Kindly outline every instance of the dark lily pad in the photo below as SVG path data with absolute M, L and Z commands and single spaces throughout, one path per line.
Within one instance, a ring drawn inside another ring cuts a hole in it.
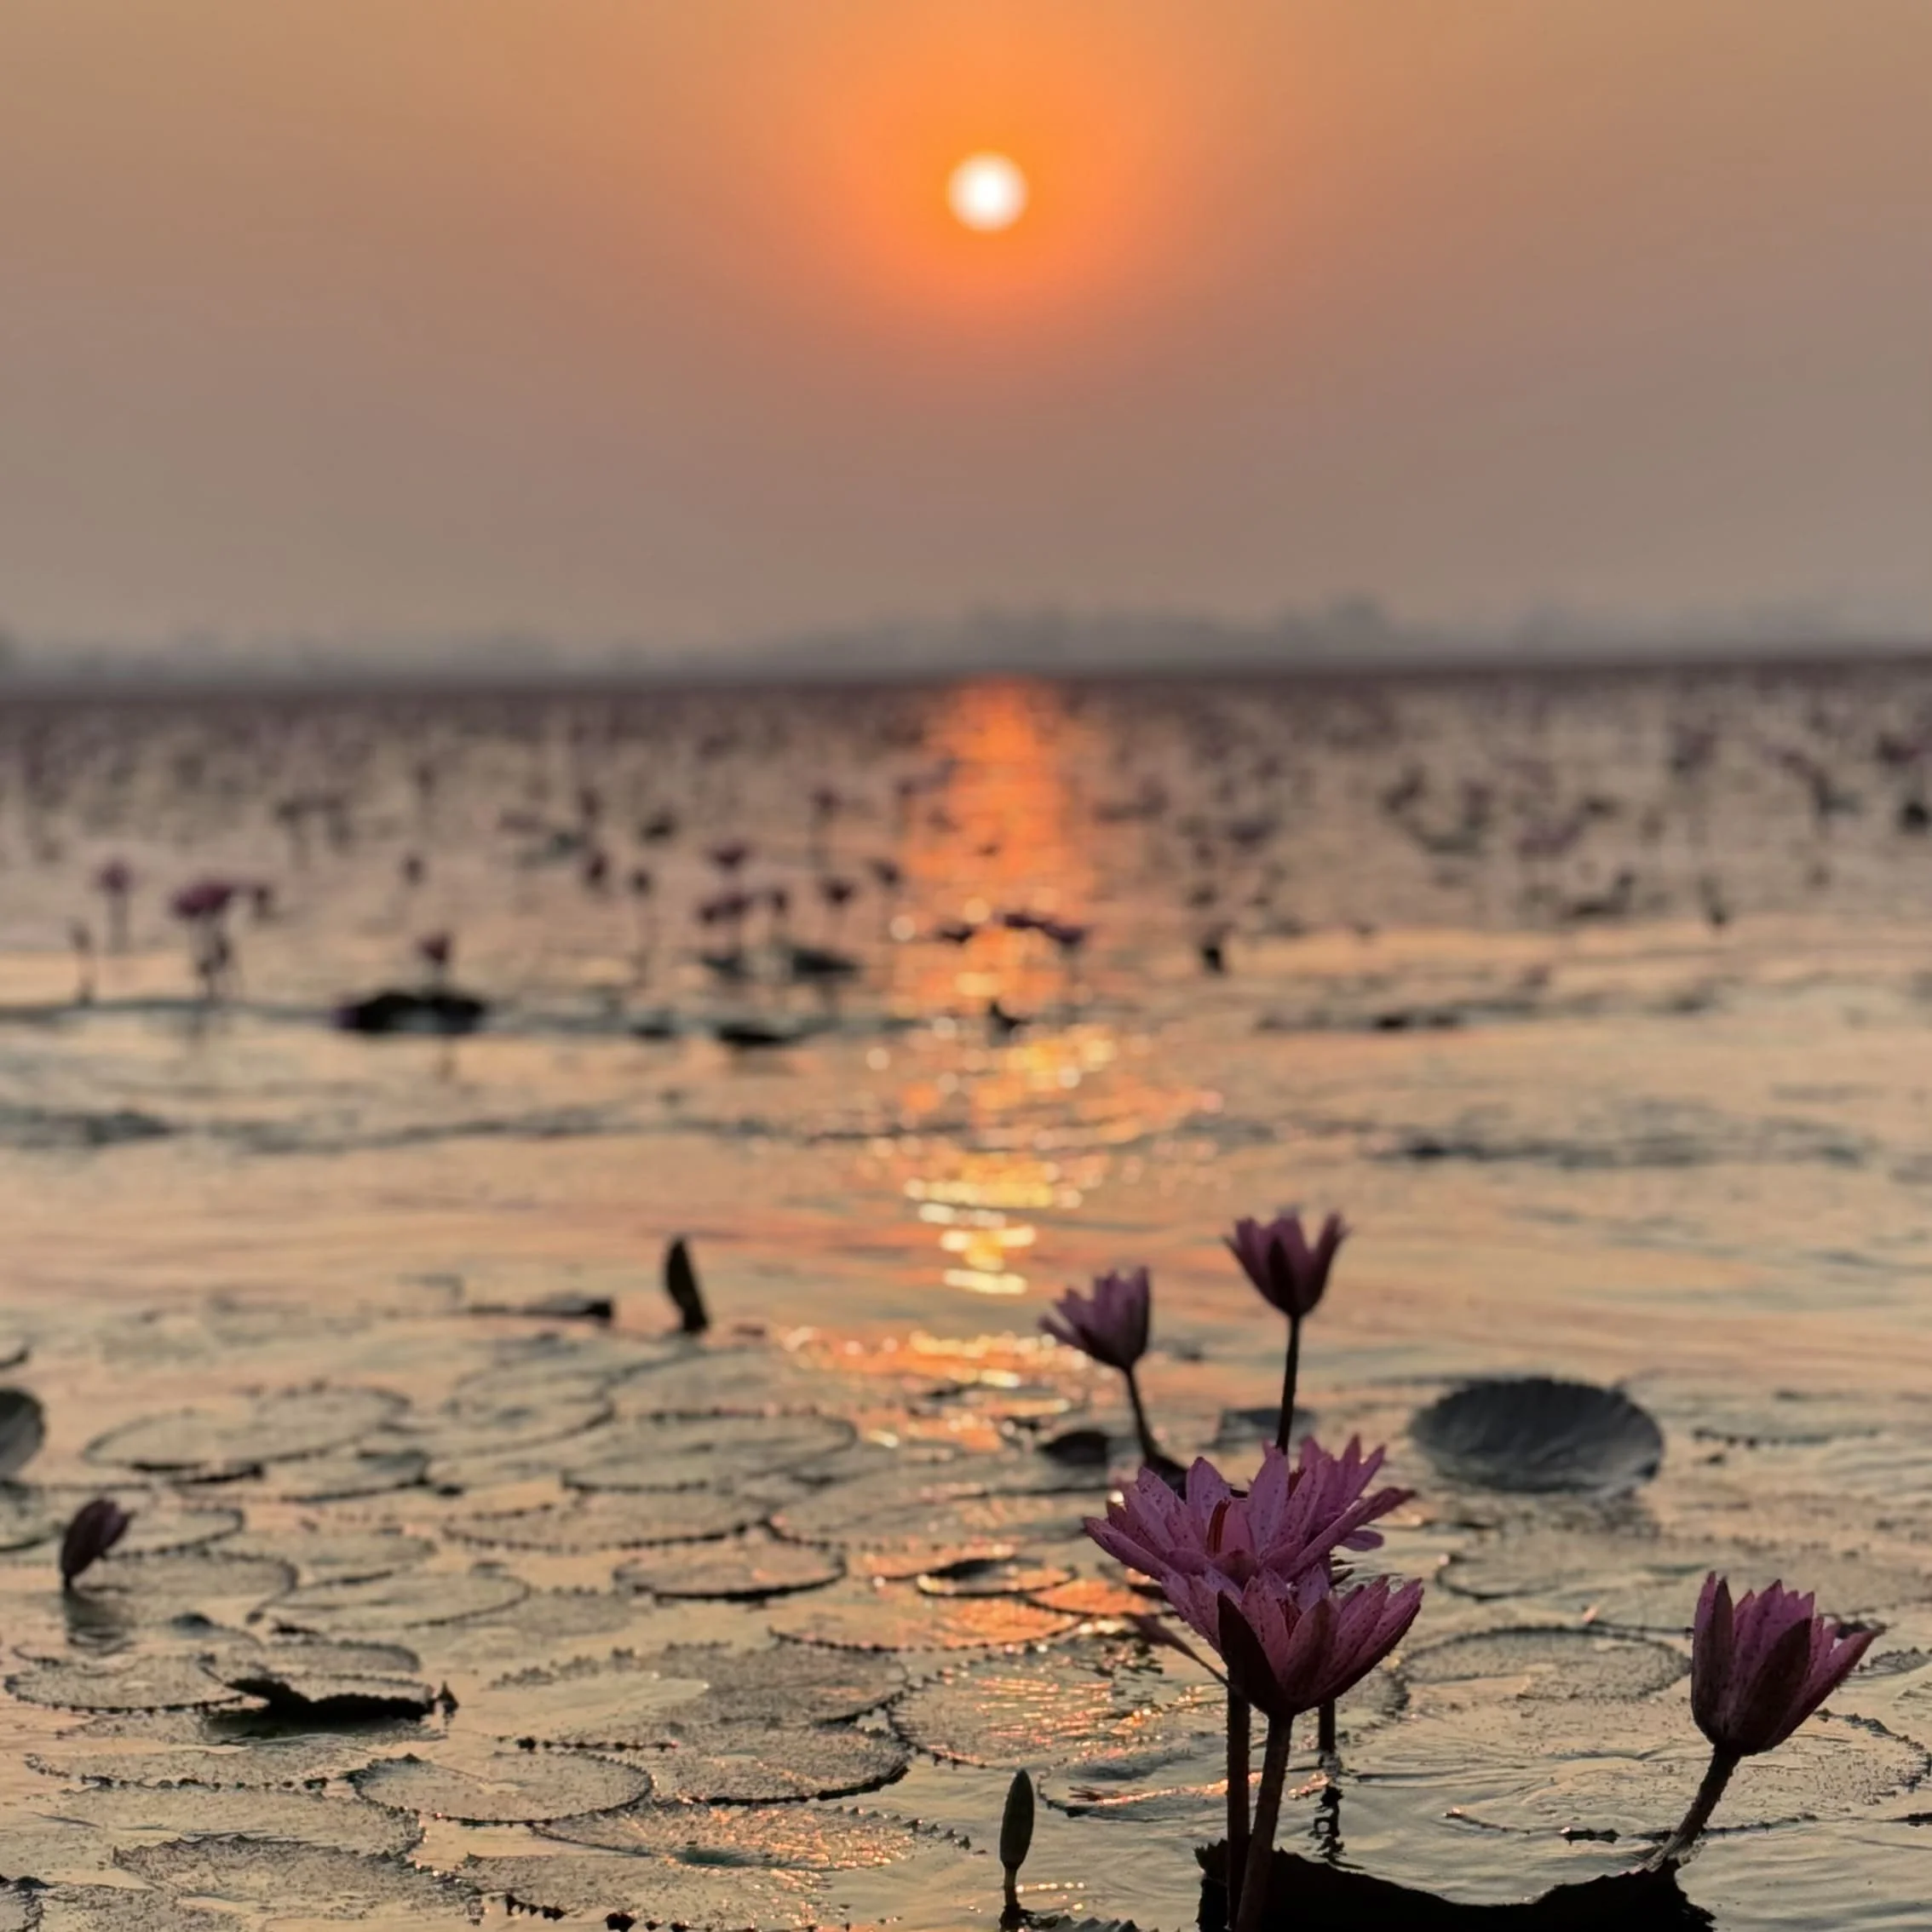
M 269 1464 L 320 1454 L 353 1442 L 402 1412 L 407 1406 L 400 1396 L 366 1388 L 323 1386 L 286 1391 L 220 1407 L 179 1412 L 148 1417 L 110 1431 L 89 1444 L 85 1452 L 89 1461 L 207 1480 L 241 1475 Z
M 474 1773 L 410 1757 L 390 1759 L 350 1775 L 350 1782 L 365 1799 L 391 1809 L 471 1823 L 528 1823 L 617 1809 L 650 1795 L 653 1777 L 638 1766 L 578 1754 L 547 1751 L 502 1754 Z
M 15 1389 L 0 1389 L 0 1480 L 11 1479 L 37 1454 L 45 1440 L 45 1418 L 41 1402 L 29 1392 Z
M 1656 1475 L 1665 1447 L 1659 1426 L 1642 1408 L 1617 1390 L 1540 1377 L 1476 1381 L 1447 1394 L 1412 1418 L 1410 1435 L 1439 1470 L 1450 1480 L 1475 1486 L 1521 1492 L 1615 1493 L 1634 1488 Z
M 336 1725 L 426 1716 L 436 1705 L 436 1693 L 426 1683 L 407 1677 L 299 1670 L 265 1664 L 250 1668 L 233 1666 L 221 1674 L 221 1681 L 233 1689 L 261 1700 L 274 1714 L 290 1722 Z
M 670 1598 L 758 1600 L 825 1587 L 841 1579 L 845 1573 L 843 1561 L 836 1551 L 755 1533 L 715 1541 L 669 1545 L 631 1559 L 617 1570 L 618 1585 Z

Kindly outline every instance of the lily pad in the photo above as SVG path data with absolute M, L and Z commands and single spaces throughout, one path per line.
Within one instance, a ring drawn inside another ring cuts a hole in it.
M 1539 1377 L 1476 1381 L 1445 1396 L 1412 1419 L 1411 1436 L 1442 1474 L 1453 1481 L 1478 1487 L 1524 1492 L 1620 1493 L 1648 1481 L 1660 1466 L 1664 1451 L 1663 1435 L 1653 1419 L 1619 1391 Z
M 195 1661 L 186 1658 L 161 1656 L 113 1664 L 97 1664 L 63 1659 L 37 1662 L 5 1679 L 7 1691 L 23 1702 L 74 1711 L 121 1711 L 188 1710 L 218 1706 L 238 1702 L 235 1693 L 208 1675 Z
M 306 1918 L 335 1919 L 408 1914 L 407 1923 L 471 1923 L 471 1896 L 463 1888 L 397 1859 L 369 1857 L 323 1848 L 216 1835 L 122 1849 L 115 1861 L 143 1880 L 169 1890 L 245 1905 L 258 1912 L 285 1911 L 295 1901 Z
M 408 1571 L 391 1577 L 355 1581 L 323 1581 L 289 1591 L 268 1605 L 267 1613 L 278 1627 L 325 1635 L 385 1632 L 457 1623 L 505 1609 L 528 1595 L 529 1586 L 515 1577 L 495 1569 L 480 1568 L 465 1572 Z
M 565 1504 L 497 1512 L 479 1513 L 455 1519 L 448 1525 L 451 1534 L 466 1542 L 489 1546 L 560 1554 L 643 1547 L 722 1537 L 750 1527 L 764 1515 L 764 1505 L 742 1498 L 702 1490 L 585 1495 Z
M 327 1579 L 347 1583 L 383 1578 L 425 1561 L 435 1553 L 436 1545 L 427 1538 L 394 1530 L 336 1530 L 307 1528 L 273 1534 L 256 1532 L 235 1538 L 223 1546 L 223 1555 L 265 1556 L 292 1566 L 304 1584 Z
M 292 1787 L 311 1785 L 362 1767 L 389 1748 L 405 1748 L 421 1737 L 415 1724 L 364 1728 L 354 1736 L 314 1733 L 294 1735 L 252 1713 L 221 1711 L 203 1716 L 181 1712 L 141 1719 L 101 1717 L 69 1731 L 26 1756 L 32 1768 L 50 1776 L 158 1787 L 181 1784 L 218 1789 Z
M 755 1533 L 716 1541 L 667 1546 L 628 1561 L 615 1573 L 618 1585 L 669 1598 L 758 1600 L 821 1588 L 842 1579 L 845 1573 L 843 1561 L 836 1551 Z
M 560 1852 L 550 1855 L 471 1857 L 457 1868 L 457 1877 L 480 1893 L 503 1899 L 522 1910 L 556 1916 L 579 1914 L 594 1922 L 677 1927 L 681 1932 L 807 1932 L 824 1916 L 801 1875 L 726 1868 L 711 1872 L 670 1860 L 631 1858 L 596 1852 Z
M 40 1401 L 30 1393 L 17 1389 L 0 1389 L 0 1481 L 13 1477 L 38 1453 L 45 1440 L 45 1415 Z
M 390 1759 L 351 1775 L 350 1782 L 365 1799 L 394 1810 L 473 1823 L 529 1823 L 615 1809 L 649 1796 L 653 1782 L 647 1772 L 630 1764 L 572 1753 L 547 1751 L 501 1754 L 474 1773 L 410 1757 Z
M 893 1725 L 911 1745 L 945 1760 L 1004 1770 L 1107 1764 L 1141 1770 L 1176 1759 L 1225 1734 L 1225 1694 L 1217 1684 L 1183 1682 L 1134 1658 L 1127 1645 L 1085 1644 L 1049 1653 L 1002 1659 L 947 1674 L 911 1690 L 893 1707 Z
M 586 1456 L 566 1463 L 563 1479 L 574 1487 L 607 1491 L 678 1491 L 803 1469 L 853 1443 L 856 1432 L 848 1421 L 819 1415 L 668 1414 L 630 1419 L 600 1434 Z
M 903 1774 L 909 1758 L 899 1739 L 840 1726 L 779 1727 L 759 1723 L 706 1723 L 675 1711 L 660 1728 L 661 1748 L 650 1760 L 653 1779 L 665 1799 L 714 1803 L 773 1803 L 842 1797 L 879 1789 Z
M 542 1827 L 542 1836 L 581 1846 L 707 1866 L 823 1871 L 879 1869 L 900 1862 L 935 1842 L 937 1833 L 880 1814 L 816 1805 L 727 1806 L 653 1803 L 589 1816 L 551 1821 Z
M 1003 1597 L 950 1599 L 928 1596 L 910 1587 L 900 1586 L 858 1594 L 815 1596 L 781 1605 L 769 1620 L 773 1634 L 800 1643 L 867 1652 L 949 1650 L 1022 1645 L 1044 1642 L 1073 1629 L 1078 1619 L 1020 1599 Z
M 1636 1699 L 1667 1688 L 1688 1673 L 1688 1659 L 1665 1644 L 1578 1629 L 1521 1627 L 1462 1635 L 1404 1654 L 1403 1670 L 1417 1685 L 1443 1685 L 1503 1679 L 1515 1697 L 1539 1699 Z
M 112 1596 L 130 1619 L 147 1624 L 167 1622 L 192 1613 L 214 1617 L 219 1606 L 239 1606 L 250 1609 L 289 1589 L 295 1580 L 293 1567 L 277 1559 L 226 1555 L 218 1547 L 152 1556 L 124 1556 L 118 1550 L 88 1573 L 88 1594 L 97 1598 Z
M 366 1722 L 374 1720 L 426 1716 L 435 1706 L 436 1693 L 425 1682 L 401 1676 L 308 1670 L 263 1664 L 251 1667 L 231 1667 L 220 1680 L 236 1691 L 261 1700 L 273 1713 L 287 1721 L 324 1725 Z
M 237 1476 L 274 1463 L 319 1454 L 354 1442 L 405 1410 L 402 1397 L 368 1388 L 321 1386 L 266 1395 L 248 1402 L 151 1416 L 109 1431 L 89 1445 L 84 1453 L 93 1462 L 207 1480 Z
M 267 1478 L 277 1496 L 293 1504 L 317 1504 L 364 1498 L 415 1487 L 425 1481 L 430 1463 L 427 1452 L 416 1446 L 391 1446 L 388 1436 L 378 1436 L 363 1446 L 348 1447 L 274 1467 Z
M 60 1817 L 103 1832 L 183 1837 L 204 1833 L 290 1842 L 369 1855 L 399 1855 L 412 1849 L 423 1837 L 417 1822 L 346 1798 L 290 1790 L 221 1791 L 189 1785 L 162 1789 L 122 1785 L 99 1785 L 59 1795 Z

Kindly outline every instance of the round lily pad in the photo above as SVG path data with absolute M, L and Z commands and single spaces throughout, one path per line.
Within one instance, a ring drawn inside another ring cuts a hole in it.
M 274 1494 L 289 1502 L 317 1504 L 368 1498 L 414 1487 L 424 1481 L 430 1464 L 427 1452 L 417 1446 L 394 1446 L 388 1435 L 378 1435 L 366 1443 L 275 1466 L 267 1476 Z
M 911 1745 L 946 1760 L 999 1769 L 1109 1766 L 1120 1776 L 1179 1758 L 1225 1732 L 1225 1694 L 1218 1685 L 1181 1682 L 1145 1663 L 1136 1664 L 1124 1645 L 1082 1644 L 1064 1651 L 1000 1660 L 948 1674 L 911 1690 L 892 1710 L 893 1725 Z
M 705 1723 L 675 1712 L 663 1728 L 664 1748 L 650 1758 L 653 1779 L 664 1797 L 696 1803 L 770 1803 L 841 1797 L 879 1789 L 903 1774 L 909 1758 L 899 1739 L 839 1726 L 778 1727 L 759 1723 Z
M 802 1875 L 733 1869 L 710 1871 L 669 1860 L 643 1859 L 586 1851 L 529 1856 L 471 1857 L 457 1868 L 457 1877 L 480 1894 L 503 1898 L 519 1909 L 558 1917 L 581 1914 L 587 1923 L 676 1927 L 682 1932 L 807 1932 L 825 1917 Z
M 514 1576 L 493 1569 L 435 1573 L 417 1569 L 377 1579 L 319 1582 L 286 1592 L 268 1606 L 267 1613 L 278 1627 L 325 1635 L 385 1632 L 457 1623 L 509 1607 L 528 1594 L 529 1586 Z
M 417 1822 L 348 1799 L 292 1790 L 225 1791 L 187 1785 L 165 1789 L 124 1785 L 97 1785 L 61 1794 L 57 1804 L 60 1817 L 91 1829 L 115 1834 L 137 1833 L 178 1837 L 215 1832 L 226 1836 L 278 1840 L 371 1855 L 394 1855 L 409 1852 L 423 1837 Z
M 208 1714 L 172 1713 L 142 1718 L 101 1717 L 77 1728 L 26 1755 L 32 1768 L 50 1776 L 157 1787 L 182 1784 L 221 1790 L 309 1785 L 366 1764 L 388 1749 L 405 1748 L 421 1736 L 416 1724 L 362 1727 L 353 1735 L 314 1732 L 296 1735 L 251 1713 L 223 1711 Z
M 799 1469 L 851 1444 L 856 1434 L 849 1422 L 817 1415 L 705 1414 L 647 1416 L 629 1420 L 599 1434 L 588 1453 L 565 1463 L 564 1480 L 573 1486 L 593 1490 L 667 1491 L 723 1484 L 781 1471 Z
M 291 1722 L 336 1724 L 426 1716 L 436 1705 L 436 1693 L 428 1684 L 408 1677 L 307 1670 L 262 1664 L 252 1667 L 233 1666 L 221 1673 L 221 1681 L 233 1689 L 262 1701 L 273 1712 Z
M 460 1886 L 395 1858 L 371 1857 L 321 1847 L 213 1835 L 125 1849 L 116 1854 L 118 1864 L 153 1885 L 192 1896 L 208 1896 L 267 1912 L 285 1912 L 295 1903 L 307 1916 L 342 1918 L 409 1914 L 411 1923 L 471 1923 L 471 1896 Z
M 916 1587 L 923 1594 L 937 1596 L 972 1598 L 1023 1595 L 1038 1598 L 1073 1580 L 1074 1572 L 1064 1567 L 1014 1558 L 995 1559 L 969 1558 L 917 1576 Z
M 350 1781 L 365 1799 L 392 1809 L 471 1823 L 526 1823 L 615 1809 L 648 1796 L 653 1786 L 650 1774 L 632 1764 L 559 1751 L 501 1754 L 474 1773 L 411 1757 L 390 1759 L 351 1775 Z
M 1411 1437 L 1449 1480 L 1474 1486 L 1522 1492 L 1572 1492 L 1609 1494 L 1635 1488 L 1655 1475 L 1665 1452 L 1662 1434 L 1654 1420 L 1628 1397 L 1613 1389 L 1538 1377 L 1483 1380 L 1457 1389 L 1417 1414 L 1411 1423 Z
M 426 1561 L 435 1553 L 436 1545 L 427 1538 L 394 1530 L 341 1530 L 306 1528 L 273 1533 L 253 1532 L 236 1538 L 223 1546 L 223 1555 L 263 1555 L 290 1564 L 304 1583 L 329 1579 L 345 1583 L 380 1578 Z
M 116 1711 L 187 1710 L 237 1703 L 236 1693 L 213 1678 L 192 1659 L 164 1656 L 114 1664 L 98 1664 L 66 1659 L 37 1662 L 5 1679 L 7 1691 L 23 1702 L 78 1711 Z
M 1512 1695 L 1540 1699 L 1634 1699 L 1665 1688 L 1688 1673 L 1688 1659 L 1666 1645 L 1642 1639 L 1613 1636 L 1587 1629 L 1523 1627 L 1466 1634 L 1406 1653 L 1403 1670 L 1412 1683 L 1435 1685 L 1504 1679 Z
M 929 1597 L 909 1587 L 900 1586 L 860 1594 L 813 1596 L 779 1606 L 769 1621 L 773 1633 L 798 1643 L 861 1651 L 946 1650 L 1021 1645 L 1043 1642 L 1073 1629 L 1077 1619 L 1019 1599 L 1003 1597 L 953 1599 Z
M 124 1556 L 118 1550 L 87 1573 L 88 1593 L 97 1598 L 112 1596 L 127 1618 L 146 1624 L 165 1623 L 185 1614 L 198 1613 L 214 1617 L 219 1606 L 254 1607 L 288 1589 L 296 1580 L 292 1566 L 271 1557 L 227 1556 L 216 1547 L 152 1556 Z
M 287 1391 L 221 1406 L 159 1414 L 124 1425 L 96 1439 L 84 1452 L 90 1462 L 206 1478 L 238 1475 L 273 1463 L 323 1453 L 354 1441 L 405 1410 L 401 1397 L 367 1388 L 322 1386 Z
M 671 1598 L 762 1599 L 820 1588 L 837 1581 L 845 1574 L 843 1561 L 836 1551 L 755 1533 L 717 1541 L 670 1545 L 629 1560 L 615 1573 L 618 1585 Z
M 555 1820 L 543 1826 L 543 1836 L 581 1846 L 709 1866 L 826 1871 L 883 1868 L 907 1859 L 934 1841 L 934 1834 L 880 1814 L 806 1804 L 710 1806 L 676 1803 L 650 1803 L 588 1816 Z
M 641 1547 L 722 1537 L 750 1527 L 764 1515 L 764 1505 L 738 1497 L 697 1489 L 675 1492 L 584 1495 L 567 1503 L 509 1511 L 478 1513 L 452 1520 L 449 1533 L 466 1542 L 489 1546 L 561 1554 Z

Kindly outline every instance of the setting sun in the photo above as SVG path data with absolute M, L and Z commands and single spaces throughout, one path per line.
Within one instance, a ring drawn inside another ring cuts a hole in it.
M 948 202 L 955 216 L 966 227 L 989 233 L 1009 228 L 1025 212 L 1030 193 L 1026 176 L 1017 164 L 1003 155 L 985 152 L 967 157 L 954 169 L 948 181 Z

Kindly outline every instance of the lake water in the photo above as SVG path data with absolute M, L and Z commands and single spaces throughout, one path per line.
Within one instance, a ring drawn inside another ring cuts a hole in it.
M 1115 1389 L 1036 1337 L 1040 1309 L 1097 1268 L 1145 1262 L 1157 1284 L 1147 1394 L 1170 1447 L 1251 1468 L 1281 1335 L 1218 1244 L 1239 1214 L 1339 1207 L 1356 1229 L 1308 1336 L 1303 1393 L 1324 1439 L 1370 1433 L 1417 1492 L 1380 1560 L 1433 1584 L 1403 1664 L 1357 1710 L 1335 1835 L 1314 1791 L 1291 1803 L 1282 1841 L 1454 1898 L 1496 1902 L 1626 1865 L 1682 1810 L 1699 1770 L 1680 1638 L 1706 1567 L 1787 1578 L 1887 1631 L 1826 1718 L 1739 1783 L 1684 1889 L 1723 1927 L 1921 1925 L 1932 1879 L 1932 1351 L 1929 1286 L 1932 673 L 1882 666 L 1839 671 L 1079 687 L 1004 680 L 907 691 L 14 703 L 0 745 L 0 1181 L 12 1383 L 45 1405 L 48 1439 L 6 1499 L 12 1704 L 0 1873 L 47 1881 L 46 1925 L 459 1922 L 503 1900 L 711 1923 L 991 1923 L 999 1898 L 990 1843 L 1012 1768 L 1041 1780 L 1030 1905 L 1171 1929 L 1193 1920 L 1196 1843 L 1218 1831 L 1212 1697 L 1181 1659 L 1148 1660 L 1118 1631 L 1119 1575 L 1078 1537 L 1107 1486 L 1037 1452 L 1062 1429 L 1124 1426 Z M 1448 1484 L 1406 1439 L 1409 1416 L 1462 1377 L 1529 1371 L 1624 1387 L 1664 1427 L 1663 1473 L 1631 1498 L 1527 1500 Z M 447 1685 L 457 1709 L 381 1725 L 267 1722 L 232 1682 L 299 1666 Z M 346 998 L 427 985 L 426 936 L 450 936 L 450 980 L 491 1003 L 473 1038 L 359 1038 L 331 1024 Z M 81 1613 L 53 1587 L 49 1527 L 102 1486 L 141 1510 Z M 269 889 L 228 913 L 229 985 L 204 1003 L 171 894 L 210 875 Z M 718 1325 L 701 1350 L 668 1342 L 660 1256 L 687 1236 Z M 697 1642 L 762 1647 L 777 1632 L 785 1668 L 742 1685 Z M 612 1325 L 515 1312 L 559 1295 L 613 1302 Z M 124 929 L 96 878 L 114 860 L 132 873 Z

